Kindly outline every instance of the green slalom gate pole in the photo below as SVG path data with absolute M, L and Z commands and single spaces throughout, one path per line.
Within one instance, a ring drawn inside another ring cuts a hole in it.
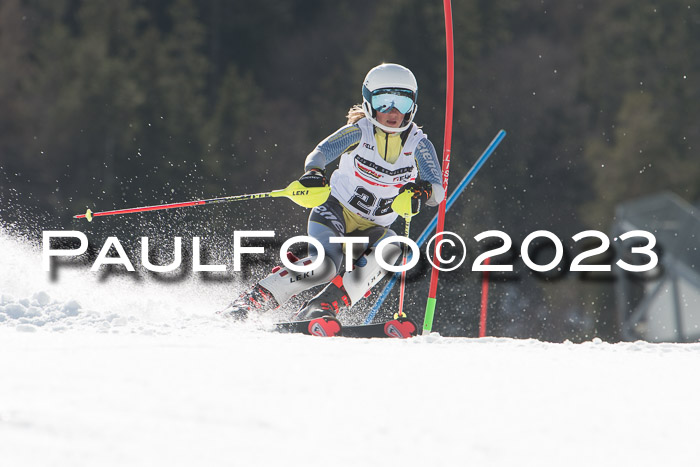
M 444 221 L 446 209 L 447 191 L 449 174 L 453 113 L 454 83 L 454 51 L 451 0 L 443 0 L 445 17 L 447 81 L 446 90 L 446 108 L 442 171 L 445 196 L 439 207 L 437 231 L 438 235 L 444 231 Z M 434 265 L 432 269 L 429 294 L 427 301 L 423 329 L 423 334 L 429 334 L 432 328 L 435 310 L 438 279 L 439 274 L 441 237 L 437 236 L 435 243 Z

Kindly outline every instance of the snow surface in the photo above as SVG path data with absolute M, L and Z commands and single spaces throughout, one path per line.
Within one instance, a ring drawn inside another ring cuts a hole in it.
M 446 338 L 433 334 L 408 340 L 320 338 L 264 332 L 258 324 L 235 325 L 212 314 L 233 295 L 234 285 L 187 280 L 176 284 L 111 277 L 106 280 L 84 268 L 64 268 L 55 282 L 41 268 L 40 251 L 0 231 L 0 466 L 278 465 L 307 466 L 351 465 L 514 466 L 697 465 L 696 443 L 700 430 L 699 382 L 700 344 L 604 343 L 598 340 L 581 344 L 552 344 L 535 340 Z

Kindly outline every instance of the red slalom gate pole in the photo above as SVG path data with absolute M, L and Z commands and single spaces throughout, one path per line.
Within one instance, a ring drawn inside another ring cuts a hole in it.
M 449 174 L 453 116 L 454 82 L 454 47 L 451 2 L 450 0 L 443 0 L 445 16 L 447 80 L 446 89 L 446 108 L 442 171 L 443 185 L 445 197 L 439 206 L 438 221 L 436 231 L 438 235 L 435 242 L 434 265 L 432 269 L 429 294 L 427 301 L 423 329 L 423 334 L 427 334 L 431 331 L 434 317 L 440 261 L 441 242 L 442 238 L 441 234 L 444 230 L 444 221 L 446 209 L 447 190 Z
M 480 316 L 479 333 L 479 337 L 486 337 L 487 316 L 488 304 L 489 280 L 489 271 L 484 271 L 482 277 L 481 311 Z M 483 265 L 490 265 L 490 258 L 485 258 Z

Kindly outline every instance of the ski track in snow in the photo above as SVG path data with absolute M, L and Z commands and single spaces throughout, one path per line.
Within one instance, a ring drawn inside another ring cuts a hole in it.
M 195 279 L 171 284 L 113 276 L 103 282 L 86 268 L 63 268 L 54 283 L 41 268 L 41 252 L 0 232 L 0 464 L 8 466 L 239 465 L 404 465 L 547 466 L 694 465 L 696 436 L 700 431 L 699 376 L 700 344 L 604 343 L 598 340 L 581 344 L 552 344 L 535 340 L 447 338 L 434 334 L 403 341 L 386 339 L 328 339 L 263 332 L 259 323 L 235 325 L 212 314 L 236 293 L 233 284 L 200 284 Z

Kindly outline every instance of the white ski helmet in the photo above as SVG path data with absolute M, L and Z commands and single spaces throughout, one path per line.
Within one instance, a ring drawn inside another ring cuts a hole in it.
M 404 131 L 411 125 L 417 108 L 416 104 L 418 87 L 417 82 L 412 72 L 405 67 L 397 64 L 384 63 L 370 70 L 366 76 L 362 87 L 363 103 L 362 107 L 366 117 L 376 126 L 387 132 L 391 133 Z M 377 111 L 386 112 L 390 111 L 394 107 L 405 115 L 404 119 L 400 127 L 394 128 L 380 124 L 375 117 Z

